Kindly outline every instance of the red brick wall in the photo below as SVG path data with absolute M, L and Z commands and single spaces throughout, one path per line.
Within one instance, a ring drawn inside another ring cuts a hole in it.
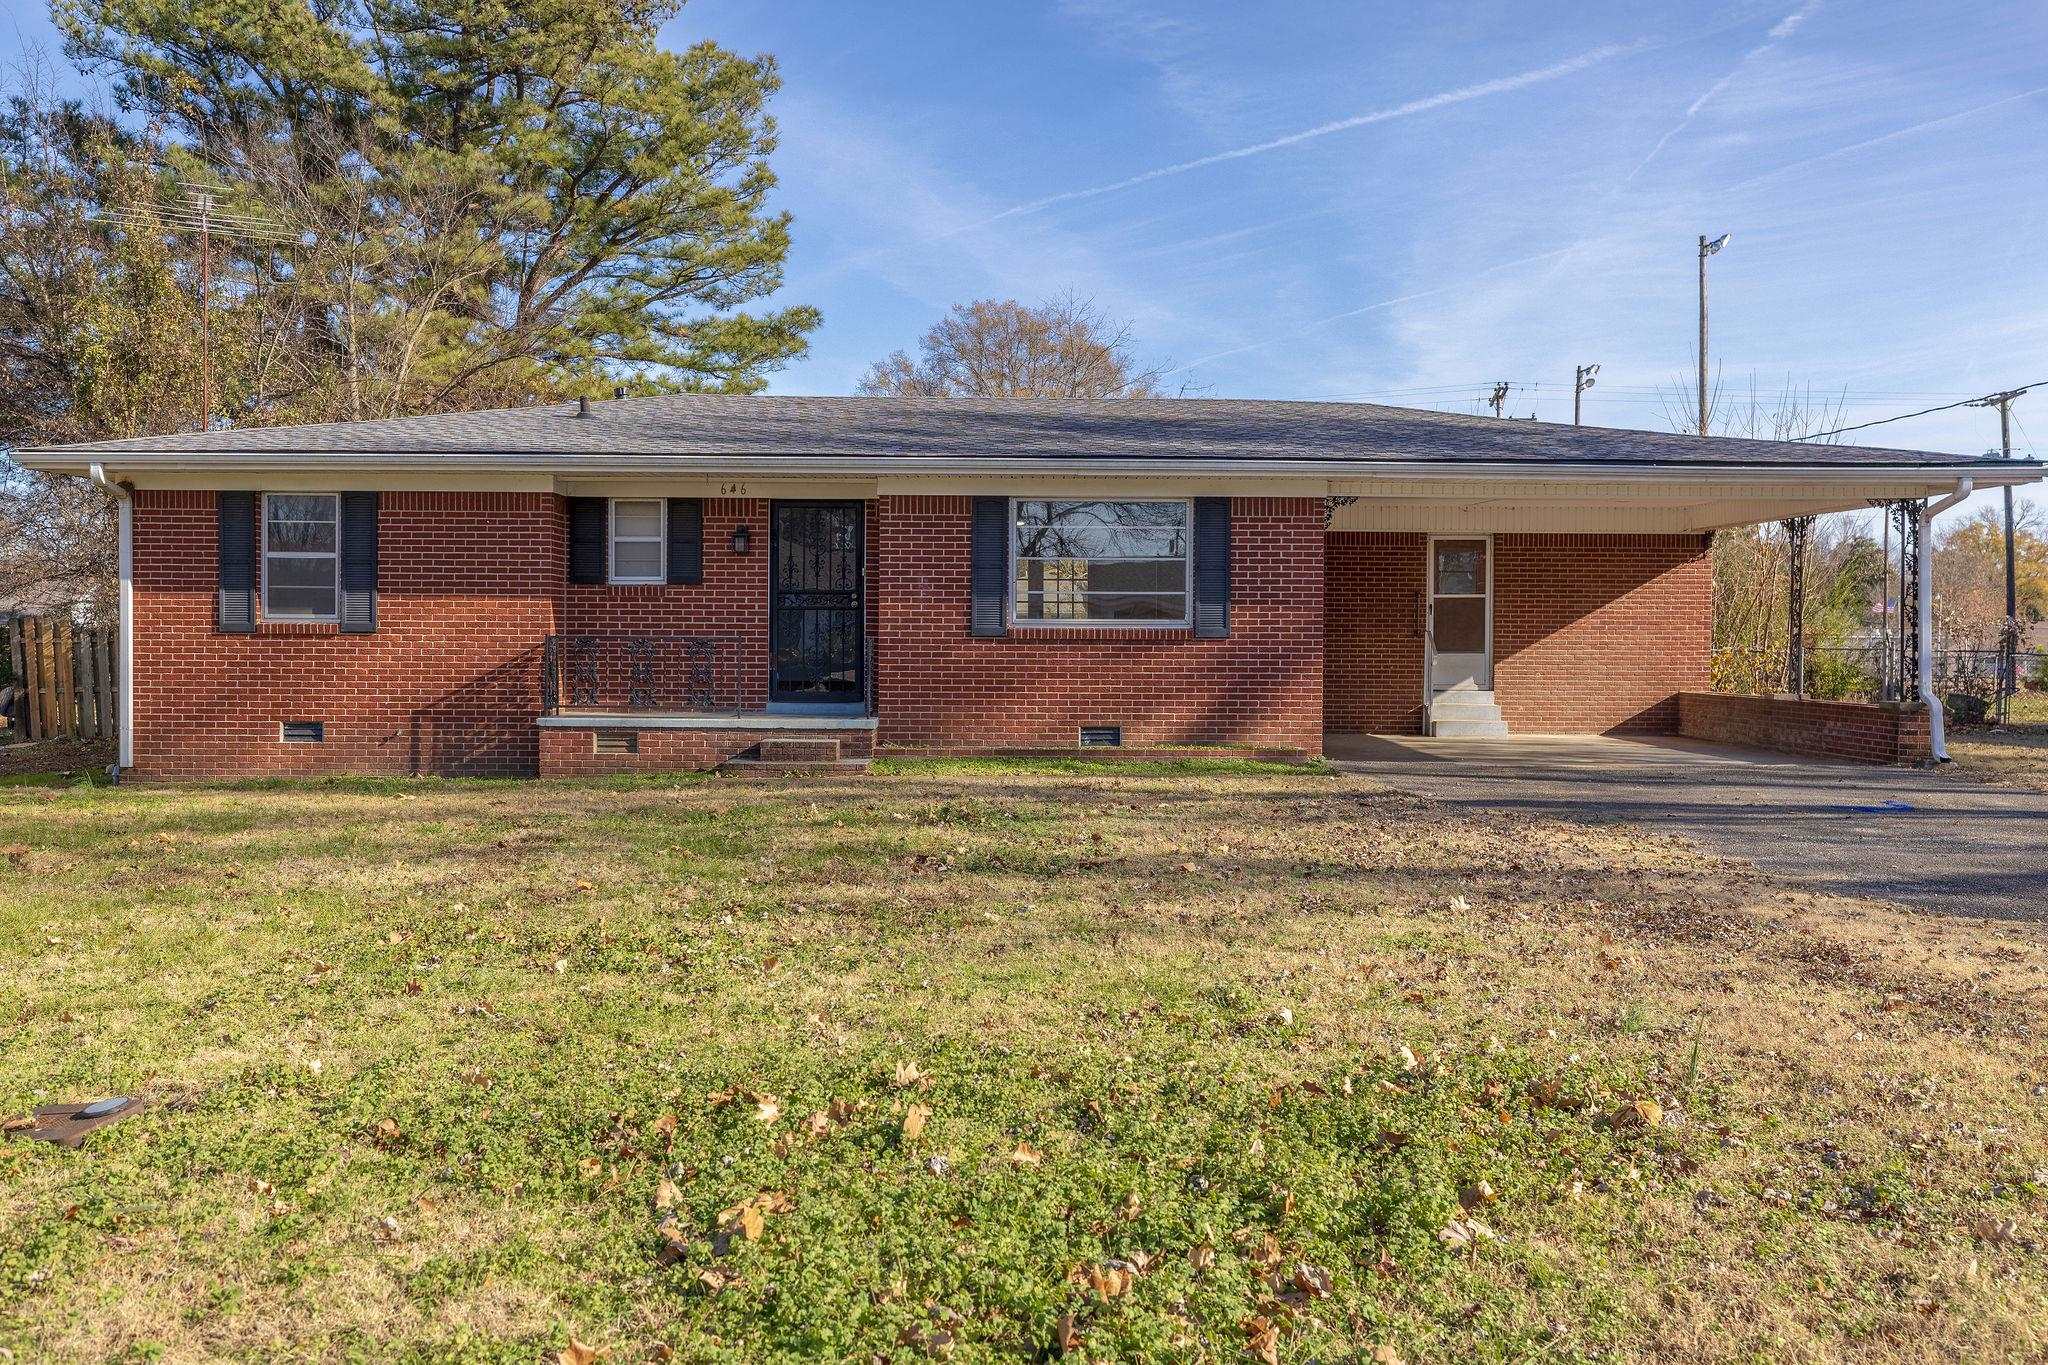
M 375 634 L 343 635 L 333 626 L 260 622 L 254 636 L 216 633 L 217 497 L 211 492 L 141 491 L 135 507 L 135 774 L 150 779 L 353 773 L 529 774 L 535 770 L 540 643 L 553 629 L 566 554 L 562 504 L 551 494 L 384 493 L 381 501 L 379 627 Z M 324 745 L 279 743 L 280 721 L 325 721 Z
M 1232 634 L 1228 639 L 1195 639 L 1188 630 L 1027 629 L 996 640 L 969 637 L 971 498 L 899 495 L 880 499 L 871 533 L 879 546 L 876 588 L 880 741 L 883 745 L 1074 748 L 1080 725 L 1121 724 L 1126 745 L 1243 744 L 1321 752 L 1323 662 L 1323 505 L 1321 499 L 1233 499 Z
M 843 758 L 867 757 L 873 750 L 872 730 L 747 730 L 727 728 L 687 729 L 668 728 L 631 730 L 627 727 L 607 727 L 607 734 L 625 730 L 638 736 L 637 752 L 630 754 L 602 754 L 595 752 L 592 729 L 549 726 L 539 732 L 539 772 L 548 777 L 591 776 L 627 772 L 667 772 L 710 769 L 753 748 L 765 740 L 836 740 Z
M 1812 756 L 1878 764 L 1912 764 L 1932 762 L 1930 723 L 1927 708 L 1921 703 L 1868 703 L 1688 692 L 1680 697 L 1680 732 L 1688 737 Z
M 1711 571 L 1705 536 L 1695 535 L 1627 535 L 1506 534 L 1495 536 L 1495 695 L 1511 733 L 1674 732 L 1679 724 L 1677 693 L 1707 688 L 1711 637 Z
M 599 704 L 624 706 L 627 688 L 623 649 L 614 643 L 628 636 L 706 636 L 720 641 L 714 684 L 720 706 L 759 709 L 766 703 L 768 652 L 769 503 L 763 499 L 705 499 L 703 507 L 702 581 L 687 585 L 566 584 L 564 588 L 563 635 L 596 637 L 604 665 Z M 663 700 L 676 688 L 684 662 L 674 647 L 660 651 L 654 663 L 663 681 Z M 732 532 L 743 524 L 750 529 L 750 551 L 743 556 L 731 550 Z
M 1423 685 L 1424 643 L 1422 626 L 1426 583 L 1425 537 L 1422 533 L 1334 532 L 1328 536 L 1325 577 L 1326 631 L 1324 716 L 1326 730 L 1352 733 L 1419 734 L 1424 732 Z
M 1678 692 L 1706 687 L 1710 647 L 1711 569 L 1700 535 L 1499 534 L 1493 537 L 1495 698 L 1512 733 L 1674 731 L 1678 725 Z M 1426 536 L 1419 533 L 1335 532 L 1326 557 L 1328 624 L 1324 712 L 1329 730 L 1421 734 L 1425 724 L 1420 599 L 1426 591 Z

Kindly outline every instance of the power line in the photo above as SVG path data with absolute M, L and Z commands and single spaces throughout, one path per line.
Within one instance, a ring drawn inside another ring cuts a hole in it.
M 1793 438 L 1800 441 L 1813 440 L 1966 406 L 1981 404 L 1991 395 L 1974 397 L 1916 411 Z M 2048 383 L 2044 380 L 2030 383 L 2005 392 L 2015 396 Z

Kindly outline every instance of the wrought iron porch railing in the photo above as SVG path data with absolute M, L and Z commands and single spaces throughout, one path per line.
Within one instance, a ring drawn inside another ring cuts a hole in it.
M 573 710 L 699 714 L 737 714 L 743 708 L 741 641 L 728 637 L 586 633 L 545 637 L 542 658 L 542 712 L 551 715 Z

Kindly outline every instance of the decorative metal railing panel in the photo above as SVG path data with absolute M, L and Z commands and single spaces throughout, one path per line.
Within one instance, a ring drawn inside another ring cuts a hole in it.
M 542 711 L 547 715 L 569 710 L 698 714 L 737 714 L 742 708 L 744 694 L 741 640 L 728 637 L 669 635 L 583 633 L 546 637 L 542 655 Z

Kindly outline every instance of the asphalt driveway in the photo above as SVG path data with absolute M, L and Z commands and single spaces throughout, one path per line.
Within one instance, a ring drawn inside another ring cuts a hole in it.
M 1336 767 L 1454 805 L 1515 809 L 1592 823 L 1626 822 L 1684 834 L 1701 844 L 1811 884 L 1951 915 L 2048 921 L 2048 794 L 1987 786 L 1928 771 L 1832 763 L 1671 739 L 1632 740 L 1576 736 L 1526 736 L 1503 739 L 1404 739 L 1332 735 L 1325 748 Z

